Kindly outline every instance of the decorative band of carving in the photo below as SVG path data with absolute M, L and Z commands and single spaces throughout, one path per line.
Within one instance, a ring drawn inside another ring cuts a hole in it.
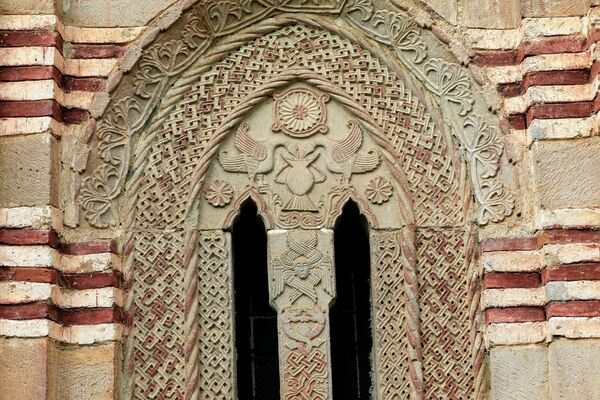
M 474 398 L 477 400 L 483 400 L 489 388 L 487 387 L 485 357 L 485 346 L 483 340 L 484 322 L 483 313 L 481 307 L 482 283 L 482 278 L 483 272 L 478 255 L 479 251 L 477 243 L 477 233 L 473 230 L 467 230 L 465 233 L 465 269 L 467 273 L 468 287 L 467 302 L 469 309 L 470 331 L 469 335 L 471 347 L 471 359 L 475 381 L 474 390 Z
M 413 223 L 414 217 L 412 210 L 412 203 L 407 182 L 403 173 L 397 167 L 401 162 L 395 149 L 388 143 L 388 139 L 381 132 L 372 116 L 365 112 L 361 106 L 355 102 L 351 96 L 319 75 L 303 69 L 290 69 L 287 73 L 279 75 L 267 81 L 260 89 L 250 94 L 223 120 L 206 146 L 204 152 L 198 161 L 191 178 L 186 210 L 186 215 L 192 215 L 196 204 L 196 200 L 203 186 L 206 175 L 209 170 L 221 143 L 229 136 L 232 128 L 240 123 L 246 114 L 250 110 L 259 102 L 270 95 L 279 88 L 286 85 L 291 81 L 299 79 L 327 93 L 333 98 L 345 105 L 346 109 L 360 120 L 362 125 L 377 145 L 383 150 L 386 164 L 401 189 L 399 194 L 402 205 L 399 210 L 402 214 L 402 219 L 407 223 Z M 363 210 L 367 209 L 362 202 Z
M 402 230 L 401 249 L 401 258 L 403 270 L 404 284 L 404 294 L 406 314 L 406 328 L 408 348 L 409 364 L 409 370 L 411 381 L 411 398 L 417 400 L 424 400 L 423 355 L 421 339 L 419 295 L 419 290 L 417 270 L 417 253 L 415 245 L 415 236 L 414 227 L 406 227 Z
M 375 361 L 378 397 L 383 399 L 395 397 L 417 399 L 423 399 L 422 349 L 421 348 L 417 277 L 415 255 L 414 236 L 408 227 L 405 232 L 397 231 L 371 231 L 371 261 L 374 331 L 376 347 Z
M 151 46 L 151 51 L 142 56 L 141 69 L 136 78 L 136 85 L 140 98 L 125 98 L 113 104 L 99 126 L 101 165 L 83 182 L 79 196 L 85 216 L 92 225 L 102 227 L 119 222 L 116 200 L 121 192 L 121 187 L 126 183 L 129 192 L 136 187 L 152 140 L 143 133 L 135 152 L 136 156 L 132 166 L 132 176 L 128 182 L 124 182 L 129 163 L 129 141 L 137 134 L 167 88 L 166 81 L 157 80 L 156 76 L 172 77 L 181 75 L 148 129 L 143 132 L 153 132 L 159 128 L 172 108 L 197 77 L 198 71 L 205 71 L 209 65 L 222 59 L 233 49 L 291 22 L 301 22 L 324 28 L 350 38 L 369 49 L 373 47 L 365 40 L 337 24 L 325 19 L 321 20 L 305 15 L 282 14 L 254 25 L 226 44 L 211 51 L 198 63 L 184 70 L 208 48 L 211 39 L 199 22 L 201 18 L 191 13 L 184 31 L 184 46 L 181 51 L 163 59 L 184 60 L 170 68 L 157 64 L 155 55 L 171 47 L 175 48 L 174 43 Z M 355 0 L 348 3 L 343 14 L 346 19 L 380 42 L 395 49 L 399 60 L 436 98 L 470 165 L 470 173 L 479 207 L 478 221 L 482 224 L 492 221 L 499 221 L 512 212 L 514 201 L 497 176 L 499 161 L 503 148 L 496 128 L 489 125 L 472 111 L 474 101 L 471 91 L 471 80 L 459 65 L 435 57 L 424 63 L 427 52 L 420 28 L 400 13 L 387 10 L 375 10 L 370 0 Z M 130 212 L 131 204 L 127 204 L 122 215 L 126 226 L 132 216 Z
M 198 239 L 197 274 L 199 283 L 197 309 L 189 309 L 195 318 L 189 317 L 189 321 L 195 324 L 198 335 L 187 335 L 190 340 L 186 345 L 190 355 L 186 361 L 200 369 L 199 376 L 194 377 L 200 381 L 189 381 L 186 386 L 193 395 L 188 398 L 210 400 L 216 399 L 235 400 L 234 363 L 235 355 L 233 339 L 234 314 L 233 309 L 233 289 L 230 234 L 219 231 L 201 231 Z M 192 280 L 196 278 L 196 269 L 194 269 Z

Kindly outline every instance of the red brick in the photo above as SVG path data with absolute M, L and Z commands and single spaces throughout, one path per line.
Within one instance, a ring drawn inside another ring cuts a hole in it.
M 550 303 L 546 305 L 546 311 L 548 318 L 553 317 L 600 317 L 600 301 L 596 300 L 588 300 L 586 301 L 579 301 L 557 302 Z
M 50 283 L 56 284 L 58 282 L 60 272 L 52 268 L 28 267 L 0 267 L 0 281 L 20 281 L 27 282 Z
M 56 83 L 61 85 L 62 75 L 56 67 L 52 66 L 18 66 L 16 67 L 0 67 L 0 81 L 14 81 L 37 80 L 53 79 Z
M 503 288 L 534 288 L 540 286 L 540 275 L 537 273 L 488 273 L 484 275 L 483 281 L 484 289 Z
M 523 237 L 521 238 L 508 238 L 488 239 L 483 241 L 480 246 L 482 252 L 501 251 L 521 251 L 536 250 L 541 248 L 537 237 Z
M 577 37 L 550 37 L 531 42 L 525 42 L 522 46 L 524 47 L 526 55 L 551 54 L 580 52 L 589 48 L 587 38 Z
M 0 101 L 0 117 L 28 117 L 53 116 L 55 119 L 60 120 L 60 108 L 54 100 L 36 100 L 34 101 Z
M 5 305 L 0 305 L 0 318 L 4 319 L 19 320 L 33 319 L 46 318 L 48 315 L 48 311 L 49 307 L 47 303 L 43 302 L 38 302 L 34 303 L 25 304 Z
M 544 244 L 559 244 L 582 243 L 600 243 L 600 231 L 581 230 L 565 229 L 567 230 L 559 229 L 542 231 L 541 237 Z
M 66 92 L 73 91 L 80 91 L 95 92 L 102 91 L 105 87 L 106 83 L 106 79 L 102 78 L 82 78 L 66 76 L 63 79 L 62 86 Z
M 119 287 L 121 282 L 121 275 L 119 271 L 114 271 L 110 272 L 106 272 L 83 274 L 63 274 L 60 281 L 62 286 L 72 289 L 82 290 L 87 289 L 110 287 Z
M 527 124 L 529 125 L 533 119 L 548 119 L 569 118 L 586 117 L 591 115 L 593 111 L 593 102 L 589 101 L 582 101 L 580 102 L 558 103 L 536 104 L 532 105 L 527 111 Z
M 55 47 L 62 52 L 62 38 L 57 32 L 39 31 L 0 31 L 0 47 L 19 47 L 32 46 L 51 47 Z
M 527 122 L 526 115 L 524 114 L 512 114 L 508 116 L 508 119 L 511 127 L 518 130 L 522 130 L 527 128 Z
M 60 249 L 61 253 L 65 254 L 74 255 L 81 255 L 92 254 L 107 253 L 112 252 L 110 239 L 105 241 L 89 242 L 69 243 L 61 244 Z
M 66 124 L 78 124 L 85 121 L 89 118 L 89 111 L 83 109 L 75 108 L 68 109 L 66 108 L 61 108 L 61 114 L 60 121 Z
M 72 58 L 92 59 L 95 58 L 119 58 L 123 56 L 127 48 L 126 46 L 111 45 L 85 44 L 73 44 L 73 53 Z
M 517 64 L 522 60 L 519 60 L 519 55 L 518 50 L 509 50 L 507 51 L 491 51 L 479 53 L 473 56 L 471 61 L 476 65 L 487 66 L 504 66 Z
M 69 309 L 60 309 L 53 306 L 49 311 L 49 315 L 50 319 L 65 326 L 72 325 L 79 325 L 112 323 L 121 322 L 121 311 L 119 307 L 103 308 L 91 308 Z
M 46 244 L 56 248 L 57 239 L 56 232 L 49 230 L 38 230 L 16 229 L 0 229 L 0 244 L 21 245 L 41 245 Z
M 600 280 L 600 263 L 579 263 L 577 264 L 572 264 L 560 266 L 557 268 L 545 268 L 542 272 L 542 280 L 544 284 L 549 281 L 565 281 L 588 280 Z
M 544 309 L 540 307 L 508 307 L 506 308 L 492 308 L 485 310 L 485 319 L 487 324 L 494 323 L 526 322 L 545 321 L 546 318 Z
M 590 83 L 592 78 L 590 70 L 584 69 L 579 70 L 559 71 L 543 71 L 526 74 L 522 82 L 515 82 L 500 84 L 498 86 L 498 90 L 504 97 L 511 97 L 524 94 L 530 86 L 561 85 L 573 85 Z

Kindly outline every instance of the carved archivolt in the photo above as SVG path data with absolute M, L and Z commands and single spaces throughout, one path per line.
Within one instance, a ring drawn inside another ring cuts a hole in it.
M 466 71 L 432 44 L 432 36 L 395 7 L 368 0 L 324 1 L 227 0 L 199 2 L 163 39 L 145 50 L 139 64 L 115 95 L 90 144 L 93 150 L 78 191 L 83 220 L 97 228 L 121 226 L 125 233 L 124 276 L 135 281 L 124 302 L 135 318 L 124 347 L 129 373 L 124 387 L 138 398 L 234 398 L 233 376 L 230 251 L 225 228 L 229 227 L 243 201 L 254 198 L 267 228 L 312 229 L 332 227 L 344 203 L 351 197 L 368 217 L 371 227 L 386 228 L 372 233 L 373 295 L 380 306 L 374 307 L 378 391 L 382 399 L 408 393 L 414 398 L 433 398 L 434 393 L 446 393 L 448 398 L 467 398 L 474 389 L 480 394 L 481 335 L 477 333 L 478 276 L 472 269 L 467 281 L 465 258 L 474 251 L 464 240 L 465 209 L 471 190 L 477 202 L 475 219 L 481 224 L 501 220 L 511 214 L 514 200 L 498 176 L 502 147 L 499 134 Z M 297 391 L 309 398 L 329 398 L 327 305 L 334 293 L 330 257 L 310 235 L 291 235 L 273 253 L 271 291 L 273 301 L 280 304 L 280 329 L 288 338 L 282 346 L 284 394 Z M 417 229 L 416 237 L 406 226 L 460 227 L 454 230 Z M 471 372 L 470 350 L 476 365 Z
M 245 26 L 279 10 L 292 11 L 303 10 L 336 15 L 344 2 L 328 2 L 315 6 L 298 2 L 285 2 L 285 6 L 268 2 L 227 2 L 205 2 L 189 13 L 179 40 L 153 45 L 146 51 L 132 80 L 135 96 L 116 100 L 106 113 L 98 128 L 98 158 L 91 161 L 96 166 L 92 174 L 85 179 L 79 191 L 79 197 L 85 217 L 92 225 L 103 227 L 117 223 L 132 223 L 127 205 L 123 211 L 117 201 L 123 189 L 128 169 L 134 168 L 134 177 L 140 174 L 149 154 L 147 134 L 142 132 L 144 124 L 174 77 L 181 76 L 183 80 L 170 92 L 177 92 L 176 96 L 171 95 L 164 109 L 173 110 L 172 105 L 193 87 L 192 78 L 198 79 L 198 70 L 204 71 L 223 57 L 223 47 L 206 53 L 206 58 L 198 58 L 218 36 L 228 34 L 237 29 L 247 36 L 241 41 L 236 37 L 228 49 L 294 20 L 294 15 L 288 14 L 243 30 Z M 368 0 L 352 0 L 346 4 L 340 16 L 380 43 L 387 46 L 432 95 L 440 108 L 451 133 L 458 138 L 463 153 L 469 165 L 474 194 L 480 206 L 477 219 L 481 224 L 502 219 L 512 211 L 512 198 L 496 177 L 502 147 L 496 128 L 490 125 L 474 108 L 473 85 L 466 72 L 458 65 L 440 58 L 430 58 L 424 32 L 405 15 L 392 9 L 378 9 Z M 450 198 L 459 185 L 456 170 L 452 171 L 452 149 L 436 148 L 422 142 L 442 135 L 433 135 L 433 125 L 425 120 L 416 122 L 414 117 L 423 113 L 417 100 L 400 84 L 399 90 L 407 96 L 398 111 L 412 109 L 417 115 L 398 115 L 391 120 L 383 116 L 376 118 L 385 132 L 394 131 L 386 124 L 405 125 L 410 134 L 417 134 L 414 138 L 394 132 L 398 136 L 406 138 L 397 147 L 420 152 L 420 144 L 440 160 L 421 165 L 414 159 L 404 159 L 411 185 L 425 189 L 425 194 L 412 192 L 416 207 L 422 203 L 423 215 L 429 214 L 434 207 L 426 202 L 437 195 L 434 191 L 443 188 L 445 198 Z M 255 57 L 230 58 L 212 71 L 226 73 L 223 68 L 230 67 L 233 81 L 261 83 L 267 76 L 277 72 L 277 62 L 286 61 L 286 67 L 314 63 L 322 66 L 318 72 L 347 90 L 349 84 L 365 74 L 355 70 L 356 77 L 349 71 L 336 79 L 335 68 L 343 72 L 344 58 L 355 54 L 345 54 L 342 46 L 330 62 L 314 57 L 322 40 L 309 33 L 309 40 L 317 39 L 313 46 L 289 39 L 303 46 L 292 49 L 283 37 L 276 43 L 269 43 L 264 50 L 265 67 L 259 67 L 260 61 Z M 211 94 L 217 96 L 200 102 L 194 111 L 186 106 L 188 128 L 197 127 L 202 130 L 202 120 L 199 115 L 218 105 L 226 115 L 230 107 L 216 99 L 223 88 L 217 86 Z M 299 14 L 296 19 L 345 34 L 367 47 L 346 46 L 350 52 L 364 52 L 373 45 L 322 16 L 319 20 Z M 390 59 L 370 56 L 367 61 L 367 70 L 379 70 L 371 91 L 386 88 L 394 81 L 393 70 L 383 66 Z M 357 94 L 356 99 L 372 114 L 379 104 L 364 103 L 365 98 Z M 202 152 L 204 146 L 191 140 L 186 144 Z M 431 182 L 413 180 L 429 174 Z M 133 152 L 137 160 L 131 166 L 129 159 Z M 251 47 L 259 46 L 265 40 L 258 39 Z M 157 121 L 164 121 L 164 112 L 158 115 Z M 171 214 L 181 218 L 177 210 L 170 210 Z M 314 54 L 308 60 L 303 54 Z M 211 135 L 209 130 L 200 135 Z

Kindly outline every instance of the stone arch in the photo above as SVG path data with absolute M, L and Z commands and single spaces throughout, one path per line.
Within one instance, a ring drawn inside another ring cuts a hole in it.
M 369 1 L 359 0 L 333 3 L 322 9 L 300 3 L 287 7 L 269 5 L 258 13 L 252 4 L 231 3 L 227 9 L 206 1 L 190 11 L 167 32 L 164 39 L 145 50 L 136 69 L 126 78 L 99 124 L 88 169 L 78 193 L 83 212 L 82 223 L 101 228 L 111 226 L 123 228 L 124 276 L 134 279 L 134 288 L 125 297 L 125 307 L 134 321 L 125 343 L 126 370 L 123 388 L 143 398 L 163 393 L 168 396 L 194 398 L 200 395 L 205 371 L 197 371 L 210 360 L 200 360 L 205 339 L 197 327 L 216 322 L 202 320 L 206 315 L 197 307 L 212 307 L 215 301 L 202 293 L 231 285 L 231 276 L 215 267 L 227 261 L 227 233 L 197 229 L 197 199 L 218 146 L 210 147 L 204 143 L 221 140 L 213 132 L 201 143 L 190 133 L 199 126 L 202 115 L 185 115 L 196 111 L 185 106 L 199 101 L 192 92 L 194 85 L 229 62 L 228 56 L 283 29 L 310 29 L 346 42 L 358 54 L 368 54 L 379 63 L 379 78 L 397 81 L 404 93 L 404 106 L 427 120 L 421 124 L 439 142 L 418 148 L 418 137 L 397 144 L 396 152 L 407 152 L 402 161 L 415 160 L 414 170 L 402 170 L 396 181 L 410 203 L 417 203 L 423 219 L 409 215 L 415 211 L 407 207 L 400 234 L 383 232 L 377 242 L 396 247 L 394 258 L 403 259 L 408 325 L 416 325 L 408 343 L 401 344 L 409 348 L 411 393 L 419 399 L 426 395 L 423 374 L 423 344 L 418 336 L 419 312 L 417 260 L 436 259 L 431 265 L 449 260 L 434 251 L 440 247 L 469 270 L 469 308 L 478 301 L 476 294 L 478 274 L 473 272 L 473 242 L 469 220 L 471 189 L 477 202 L 476 218 L 480 224 L 501 220 L 512 211 L 512 198 L 498 175 L 502 147 L 494 119 L 486 109 L 476 85 L 443 47 L 428 47 L 432 40 L 408 16 L 393 8 L 378 9 Z M 222 139 L 229 137 L 235 122 L 227 121 L 235 107 L 217 103 L 223 114 L 214 126 L 223 126 Z M 388 133 L 387 143 L 403 136 L 381 126 L 385 116 L 376 117 L 378 106 L 372 104 L 363 117 L 374 120 L 380 132 Z M 232 383 L 231 366 L 220 365 L 216 373 L 225 386 Z M 481 355 L 480 332 L 473 328 L 469 341 Z M 445 168 L 450 171 L 450 189 L 440 182 L 446 176 L 436 173 Z M 434 178 L 420 187 L 418 179 L 427 175 L 427 165 Z M 427 224 L 428 211 L 435 211 L 441 219 Z M 436 231 L 436 227 L 452 228 L 463 236 Z M 310 79 L 308 71 L 296 71 L 296 78 Z M 232 332 L 223 330 L 220 341 L 230 340 Z M 447 206 L 425 204 L 436 197 Z M 198 268 L 210 271 L 196 281 Z M 452 387 L 452 396 L 460 396 L 460 388 Z M 424 229 L 416 233 L 410 226 L 416 224 Z M 471 313 L 467 317 L 475 324 L 478 317 Z M 157 335 L 145 326 L 159 327 Z M 349 88 L 336 86 L 331 93 Z M 419 248 L 419 239 L 430 244 Z M 165 196 L 155 208 L 160 193 Z M 477 384 L 482 382 L 476 367 Z M 225 312 L 216 318 L 228 318 Z

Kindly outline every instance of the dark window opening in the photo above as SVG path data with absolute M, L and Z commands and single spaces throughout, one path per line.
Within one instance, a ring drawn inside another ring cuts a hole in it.
M 372 364 L 371 359 L 372 345 L 370 278 L 370 254 L 367 222 L 355 203 L 349 202 L 344 208 L 341 216 L 337 221 L 334 232 L 336 283 L 337 296 L 330 313 L 331 351 L 332 364 L 333 398 L 347 400 L 366 400 L 372 398 Z
M 267 237 L 264 225 L 257 213 L 257 209 L 253 202 L 249 201 L 242 205 L 240 215 L 234 224 L 232 230 L 235 302 L 235 342 L 237 354 L 237 391 L 239 400 L 279 400 L 279 371 L 277 329 L 277 313 L 269 304 L 267 261 Z

